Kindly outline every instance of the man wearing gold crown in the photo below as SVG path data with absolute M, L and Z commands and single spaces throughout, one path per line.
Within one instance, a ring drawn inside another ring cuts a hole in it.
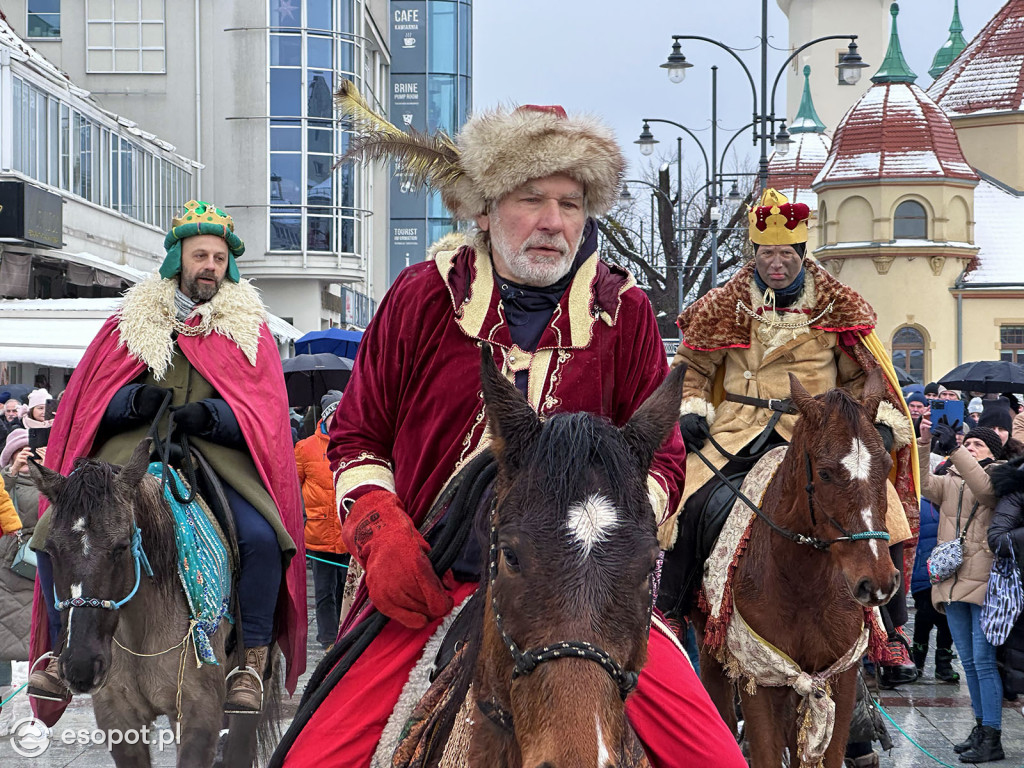
M 859 397 L 868 371 L 879 366 L 886 375 L 888 396 L 875 415 L 876 426 L 894 460 L 894 482 L 890 484 L 887 524 L 894 561 L 901 568 L 903 543 L 912 537 L 907 517 L 916 518 L 917 500 L 912 425 L 888 356 L 874 332 L 876 315 L 865 299 L 806 257 L 808 205 L 789 201 L 772 188 L 749 210 L 749 234 L 755 257 L 723 286 L 714 289 L 683 311 L 678 318 L 682 341 L 672 365 L 687 364 L 680 427 L 689 454 L 697 450 L 737 486 L 758 456 L 791 438 L 797 416 L 790 404 L 789 372 L 793 372 L 811 395 L 819 395 L 837 386 Z M 675 547 L 668 556 L 658 605 L 669 614 L 685 615 L 699 580 L 700 564 L 711 542 L 705 541 L 709 519 L 725 515 L 736 497 L 696 455 L 688 455 L 683 514 Z M 906 622 L 905 600 L 899 594 L 890 607 L 894 628 Z M 893 634 L 892 653 L 902 665 L 906 650 Z
M 86 456 L 124 465 L 157 418 L 158 433 L 176 442 L 184 434 L 218 477 L 237 529 L 240 564 L 236 576 L 245 665 L 230 676 L 226 712 L 259 712 L 262 706 L 262 679 L 268 659 L 268 647 L 276 638 L 287 660 L 286 684 L 292 692 L 305 665 L 306 612 L 302 506 L 290 437 L 286 393 L 278 348 L 267 327 L 265 309 L 254 287 L 240 276 L 235 259 L 245 251 L 230 216 L 208 203 L 192 200 L 173 224 L 164 241 L 166 257 L 158 273 L 128 290 L 119 310 L 103 324 L 68 383 L 49 441 L 45 465 L 67 476 L 78 457 Z M 33 541 L 39 567 L 32 631 L 32 660 L 58 645 L 61 618 L 54 608 L 52 565 L 42 548 L 49 527 L 46 515 L 37 528 Z M 30 675 L 29 692 L 37 716 L 52 725 L 71 699 L 55 657 Z
M 392 714 L 406 681 L 415 686 L 414 666 L 444 618 L 477 589 L 479 558 L 467 553 L 442 582 L 428 561 L 431 504 L 491 442 L 480 391 L 480 344 L 490 343 L 497 363 L 540 415 L 578 411 L 600 414 L 622 426 L 669 371 L 651 305 L 627 272 L 599 260 L 595 220 L 615 203 L 625 160 L 609 128 L 585 116 L 569 115 L 560 107 L 526 107 L 475 114 L 458 137 L 427 149 L 428 162 L 448 154 L 427 176 L 456 218 L 477 223 L 475 233 L 455 235 L 435 246 L 431 261 L 405 268 L 387 294 L 364 337 L 350 383 L 331 429 L 328 455 L 336 469 L 336 493 L 346 544 L 366 575 L 341 635 L 358 623 L 369 603 L 391 619 L 308 719 L 288 749 L 286 765 L 361 768 L 384 756 L 405 721 L 402 705 Z M 655 767 L 687 764 L 741 766 L 744 760 L 680 649 L 658 621 L 650 630 L 648 662 L 625 706 L 627 715 Z M 663 521 L 675 507 L 682 484 L 682 441 L 675 429 L 654 457 L 647 484 L 656 521 Z M 369 137 L 390 136 L 389 145 L 417 139 L 399 133 L 383 119 L 363 112 L 362 126 Z M 338 99 L 348 116 L 358 118 L 364 106 L 345 88 Z M 476 709 L 471 717 L 480 723 L 494 722 L 496 709 L 488 719 Z M 605 748 L 598 721 L 595 757 Z M 369 146 L 360 157 L 388 157 Z

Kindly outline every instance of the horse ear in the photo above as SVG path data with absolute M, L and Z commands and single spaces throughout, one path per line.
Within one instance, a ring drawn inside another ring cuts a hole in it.
M 128 462 L 122 467 L 117 476 L 116 482 L 126 493 L 131 494 L 147 473 L 151 451 L 151 438 L 147 436 L 141 440 L 134 450 Z
M 659 386 L 636 411 L 621 431 L 623 437 L 644 468 L 649 468 L 655 453 L 670 433 L 679 417 L 682 397 L 683 382 L 687 366 L 682 364 L 672 370 Z
M 67 479 L 57 471 L 45 467 L 34 458 L 29 458 L 28 463 L 28 469 L 30 478 L 40 493 L 52 502 L 59 493 Z
M 874 420 L 879 407 L 880 402 L 886 397 L 887 391 L 886 383 L 882 370 L 878 367 L 870 371 L 867 376 L 861 399 L 862 404 L 867 412 L 870 419 Z
M 495 363 L 490 345 L 484 344 L 481 349 L 481 381 L 489 426 L 495 437 L 492 449 L 500 462 L 515 467 L 522 466 L 540 432 L 542 425 L 540 419 L 523 396 L 500 372 Z
M 789 373 L 791 399 L 802 414 L 807 415 L 820 415 L 821 409 L 820 405 L 807 391 L 792 372 Z

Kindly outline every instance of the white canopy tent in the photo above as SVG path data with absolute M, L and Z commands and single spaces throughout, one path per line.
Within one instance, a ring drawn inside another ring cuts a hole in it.
M 121 298 L 77 298 L 73 299 L 25 300 L 0 300 L 0 361 L 26 363 L 57 367 L 74 368 L 79 364 L 86 348 L 105 321 L 120 306 Z M 281 347 L 304 335 L 297 328 L 276 316 L 268 315 L 268 327 Z

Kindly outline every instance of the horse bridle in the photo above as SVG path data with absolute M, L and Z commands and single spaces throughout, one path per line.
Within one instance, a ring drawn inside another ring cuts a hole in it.
M 591 643 L 580 641 L 565 641 L 551 644 L 532 650 L 522 650 L 506 631 L 503 618 L 498 606 L 494 587 L 497 576 L 498 533 L 497 528 L 497 509 L 495 505 L 491 520 L 488 578 L 494 622 L 503 642 L 510 652 L 514 662 L 512 680 L 530 675 L 540 664 L 562 658 L 577 658 L 597 663 L 606 671 L 615 683 L 623 700 L 636 688 L 639 675 L 636 671 L 624 669 L 606 651 Z M 511 718 L 494 702 L 481 702 L 481 711 L 504 728 L 511 724 Z
M 56 589 L 54 585 L 54 603 L 56 610 L 63 611 L 75 607 L 82 607 L 101 608 L 111 610 L 118 610 L 130 601 L 138 591 L 141 581 L 141 574 L 144 569 L 148 576 L 153 577 L 153 571 L 142 544 L 141 531 L 133 520 L 132 526 L 131 549 L 134 565 L 135 580 L 133 588 L 127 596 L 120 600 L 115 601 L 90 597 L 71 597 L 62 601 L 57 599 Z
M 887 532 L 871 530 L 850 534 L 832 515 L 825 513 L 825 520 L 843 534 L 833 539 L 824 539 L 795 532 L 777 524 L 770 518 L 716 467 L 697 449 L 691 451 L 700 458 L 724 484 L 776 533 L 796 543 L 809 546 L 820 551 L 827 551 L 834 543 L 875 539 L 888 541 L 890 537 Z M 807 485 L 805 485 L 812 526 L 817 526 L 814 502 L 814 485 L 812 461 L 809 452 L 804 450 Z

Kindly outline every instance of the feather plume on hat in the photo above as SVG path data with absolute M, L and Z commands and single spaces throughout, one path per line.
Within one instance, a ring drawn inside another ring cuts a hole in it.
M 446 208 L 458 219 L 469 220 L 487 211 L 489 205 L 531 180 L 563 173 L 581 183 L 590 215 L 602 215 L 615 204 L 625 167 L 624 157 L 612 131 L 591 116 L 567 115 L 562 108 L 525 105 L 515 109 L 497 109 L 473 115 L 455 139 L 442 131 L 430 135 L 415 130 L 403 131 L 372 110 L 351 82 L 342 80 L 334 102 L 343 117 L 349 119 L 356 134 L 341 162 L 351 159 L 366 161 L 396 160 L 410 182 L 418 186 L 426 185 L 438 191 Z

